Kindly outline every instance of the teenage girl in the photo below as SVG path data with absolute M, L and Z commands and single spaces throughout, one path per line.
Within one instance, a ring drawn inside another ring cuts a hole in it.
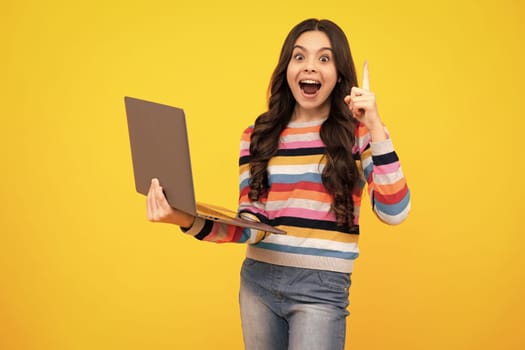
M 271 79 L 268 110 L 242 133 L 239 158 L 240 178 L 239 215 L 269 224 L 287 231 L 285 236 L 203 220 L 169 207 L 157 178 L 153 178 L 147 199 L 148 218 L 152 221 L 176 224 L 187 234 L 204 241 L 247 243 L 247 254 L 241 270 L 240 305 L 245 349 L 344 349 L 350 281 L 354 260 L 358 257 L 359 217 L 364 189 L 366 184 L 374 213 L 385 223 L 398 224 L 406 218 L 410 208 L 410 194 L 390 137 L 380 119 L 374 93 L 369 90 L 368 68 L 365 63 L 362 88 L 358 87 L 356 73 L 347 38 L 339 26 L 328 20 L 308 19 L 295 26 L 285 39 L 278 62 Z

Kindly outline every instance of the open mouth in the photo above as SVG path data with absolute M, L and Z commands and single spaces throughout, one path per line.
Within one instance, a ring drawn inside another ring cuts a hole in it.
M 301 80 L 299 83 L 301 90 L 307 95 L 313 95 L 317 93 L 321 86 L 321 82 L 314 80 Z

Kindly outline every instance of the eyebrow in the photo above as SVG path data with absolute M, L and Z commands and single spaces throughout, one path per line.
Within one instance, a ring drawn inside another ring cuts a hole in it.
M 328 50 L 333 52 L 333 49 L 330 47 L 323 47 L 318 50 L 318 52 L 319 52 L 323 51 Z M 294 49 L 298 48 L 303 50 L 305 51 L 309 51 L 306 48 L 300 45 L 294 45 L 293 48 Z

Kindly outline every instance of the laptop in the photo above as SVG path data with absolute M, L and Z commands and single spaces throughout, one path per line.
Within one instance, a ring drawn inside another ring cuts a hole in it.
M 158 178 L 171 207 L 193 215 L 199 217 L 237 226 L 256 229 L 277 234 L 285 234 L 285 232 L 272 226 L 245 218 L 238 217 L 236 212 L 217 206 L 196 202 L 193 181 L 189 146 L 184 109 L 126 96 L 125 102 L 136 192 L 147 195 L 152 178 Z

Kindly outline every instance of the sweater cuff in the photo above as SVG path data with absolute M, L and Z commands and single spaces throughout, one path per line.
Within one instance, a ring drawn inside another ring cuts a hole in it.
M 193 236 L 195 236 L 200 233 L 200 232 L 203 228 L 206 222 L 206 220 L 202 218 L 196 216 L 192 226 L 188 228 L 182 227 L 180 227 L 181 231 L 186 234 Z
M 393 152 L 394 150 L 393 144 L 391 139 L 387 137 L 387 139 L 380 141 L 374 142 L 370 142 L 370 144 L 372 155 L 381 155 Z

